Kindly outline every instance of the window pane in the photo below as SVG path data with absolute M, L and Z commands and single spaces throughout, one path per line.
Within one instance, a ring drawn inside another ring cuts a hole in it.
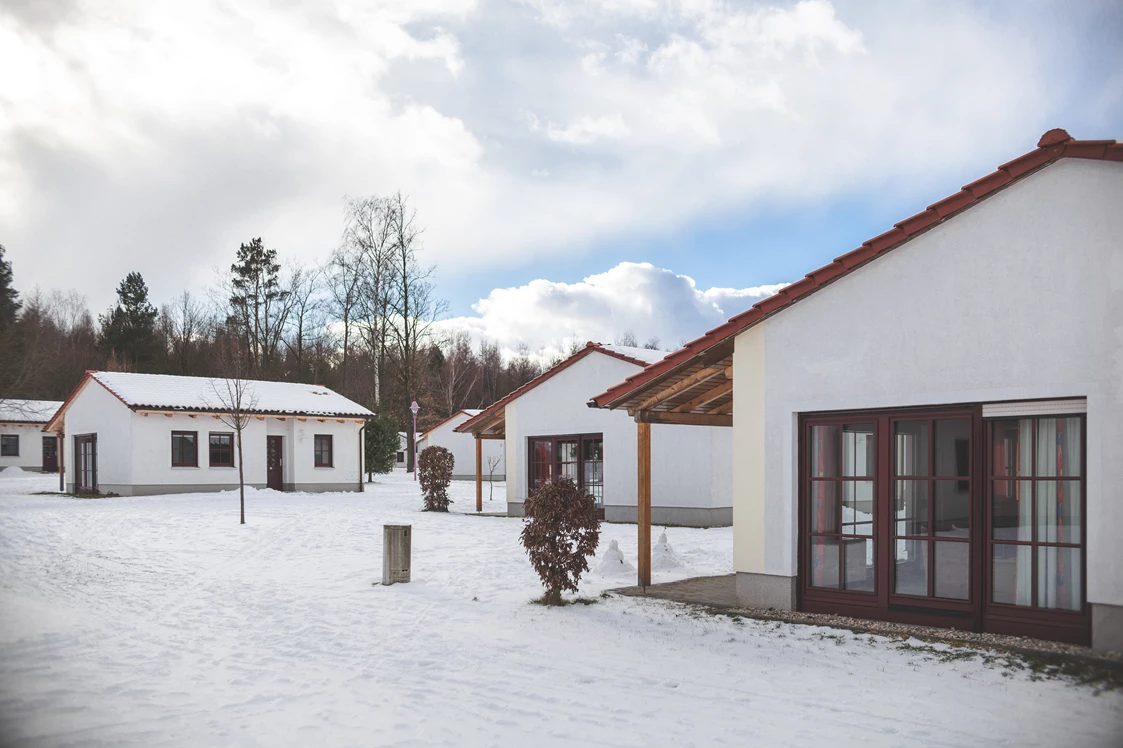
M 1081 434 L 1079 418 L 1039 418 L 1038 422 L 1037 437 L 1037 475 L 1050 477 L 1057 476 L 1079 476 L 1081 457 Z
M 1081 489 L 1079 481 L 1037 481 L 1036 488 L 1037 542 L 1081 543 L 1080 520 Z
M 1081 590 L 1080 549 L 1072 548 L 1038 547 L 1038 596 L 1037 603 L 1039 607 L 1072 610 L 1081 610 Z
M 991 509 L 992 537 L 996 540 L 1009 540 L 1030 541 L 1032 537 L 1032 502 L 1033 490 L 1031 481 L 997 480 L 992 482 Z
M 852 535 L 873 535 L 873 520 L 874 503 L 873 498 L 873 481 L 845 481 L 841 483 L 843 495 L 842 516 L 842 533 Z
M 935 542 L 935 596 L 943 598 L 968 599 L 970 574 L 969 555 L 970 547 L 968 543 L 946 542 Z
M 0 455 L 5 456 L 19 456 L 19 435 L 5 435 L 0 437 Z
M 838 477 L 839 426 L 835 425 L 812 426 L 809 447 L 810 451 L 811 477 Z
M 872 476 L 874 472 L 875 458 L 874 424 L 849 424 L 844 426 L 842 437 L 842 463 L 844 476 Z
M 992 602 L 1026 606 L 1032 605 L 1032 546 L 995 544 L 991 546 L 992 558 Z
M 853 590 L 874 591 L 874 542 L 872 538 L 866 539 L 843 539 L 843 562 L 844 566 L 843 577 L 844 588 Z
M 811 506 L 811 526 L 813 532 L 832 533 L 839 533 L 838 500 L 838 483 L 831 481 L 813 481 L 810 486 Z
M 812 537 L 810 546 L 811 558 L 811 586 L 836 589 L 839 585 L 839 561 L 838 538 Z
M 898 535 L 927 535 L 929 520 L 928 497 L 929 485 L 927 481 L 899 480 L 894 483 L 896 487 L 895 498 L 894 532 Z
M 954 480 L 935 480 L 935 535 L 946 537 L 960 537 L 965 538 L 969 536 L 970 516 L 970 500 L 969 491 L 960 484 L 969 482 Z
M 1033 434 L 1032 429 L 1033 419 L 1020 419 L 1022 420 L 994 421 L 992 427 L 992 473 L 997 476 L 1031 476 Z
M 583 448 L 584 452 L 583 459 L 588 460 L 603 460 L 603 444 L 602 440 L 587 440 L 583 442 Z
M 577 443 L 573 441 L 565 441 L 557 443 L 558 453 L 558 460 L 563 463 L 577 461 Z
M 578 463 L 574 462 L 568 462 L 560 464 L 559 468 L 559 477 L 567 478 L 576 483 L 578 482 Z
M 935 476 L 966 477 L 970 475 L 969 452 L 969 420 L 965 418 L 935 420 Z
M 898 594 L 927 596 L 928 592 L 928 540 L 897 540 L 897 555 L 895 567 L 895 592 Z
M 929 421 L 902 421 L 895 424 L 895 465 L 896 475 L 907 476 L 925 476 L 929 474 L 928 459 L 929 448 L 928 444 Z

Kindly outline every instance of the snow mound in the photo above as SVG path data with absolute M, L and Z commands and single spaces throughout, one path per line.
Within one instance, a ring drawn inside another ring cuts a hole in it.
M 671 570 L 683 568 L 684 565 L 668 542 L 665 531 L 663 531 L 658 539 L 652 551 L 651 562 L 651 566 L 653 570 Z
M 19 478 L 24 476 L 24 472 L 19 466 L 10 466 L 0 470 L 0 478 Z
M 596 568 L 596 572 L 602 575 L 611 576 L 635 573 L 635 567 L 626 560 L 620 550 L 616 540 L 612 540 L 602 559 Z

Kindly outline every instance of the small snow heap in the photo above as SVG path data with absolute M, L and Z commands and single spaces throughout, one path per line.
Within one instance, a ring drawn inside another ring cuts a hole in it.
M 672 548 L 667 539 L 665 531 L 663 531 L 658 539 L 652 551 L 651 562 L 651 568 L 654 570 L 670 570 L 682 568 L 684 565 Z
M 24 472 L 19 466 L 10 466 L 0 470 L 0 477 L 7 478 L 16 478 L 23 477 Z
M 600 575 L 611 576 L 635 573 L 635 567 L 627 561 L 620 550 L 616 540 L 612 540 L 602 559 L 598 565 L 596 570 Z

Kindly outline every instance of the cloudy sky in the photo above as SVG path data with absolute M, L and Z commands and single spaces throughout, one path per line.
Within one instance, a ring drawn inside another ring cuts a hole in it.
M 115 285 L 130 270 L 142 271 L 158 303 L 186 288 L 201 291 L 242 242 L 259 235 L 288 260 L 319 261 L 339 242 L 343 196 L 405 192 L 426 228 L 424 251 L 457 324 L 512 346 L 521 339 L 534 349 L 565 336 L 606 339 L 625 329 L 675 345 L 717 323 L 1034 145 L 1042 132 L 1058 125 L 1083 138 L 1123 137 L 1123 4 L 1110 0 L 1074 3 L 889 0 L 778 2 L 611 0 L 160 1 L 0 0 L 0 242 L 7 247 L 20 288 L 78 289 L 97 311 L 111 302 Z

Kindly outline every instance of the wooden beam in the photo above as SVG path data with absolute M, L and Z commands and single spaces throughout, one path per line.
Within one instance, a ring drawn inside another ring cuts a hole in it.
M 503 440 L 506 436 L 503 434 L 491 434 L 481 433 L 475 435 L 476 438 L 482 440 Z
M 734 406 L 734 402 L 732 399 L 727 403 L 722 405 L 712 411 L 711 410 L 711 414 L 718 415 L 727 415 L 731 414 Z
M 732 391 L 733 385 L 733 380 L 727 379 L 716 386 L 680 405 L 673 408 L 671 412 L 678 413 L 689 413 L 698 408 L 701 408 L 710 403 L 722 397 Z
M 676 413 L 653 411 L 641 411 L 634 414 L 635 420 L 639 423 L 650 423 L 686 425 L 733 427 L 733 420 L 731 415 Z
M 476 509 L 477 513 L 482 512 L 482 450 L 483 440 L 476 437 L 475 442 L 476 481 L 475 487 L 476 489 Z
M 645 399 L 634 408 L 636 412 L 647 410 L 653 405 L 663 401 L 712 378 L 724 372 L 724 367 L 707 367 L 693 374 L 673 385 Z
M 651 585 L 651 533 L 650 520 L 651 498 L 651 449 L 650 424 L 642 422 L 637 424 L 638 475 L 637 496 L 638 556 L 638 586 L 645 587 Z

